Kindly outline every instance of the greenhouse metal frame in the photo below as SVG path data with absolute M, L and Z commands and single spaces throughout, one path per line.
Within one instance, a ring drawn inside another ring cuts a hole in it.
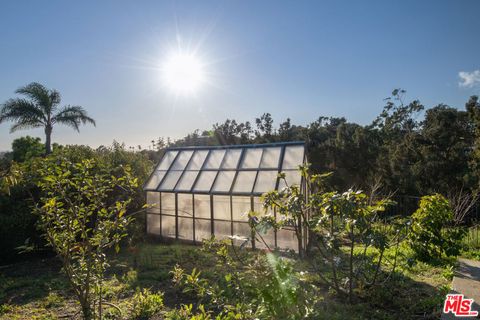
M 285 186 L 283 179 L 278 178 L 278 173 L 285 172 L 287 185 L 299 185 L 306 195 L 306 184 L 297 168 L 306 162 L 304 142 L 282 142 L 265 144 L 168 148 L 162 157 L 144 186 L 148 206 L 146 216 L 146 231 L 148 235 L 166 239 L 172 239 L 197 243 L 214 235 L 217 239 L 231 238 L 235 244 L 257 248 L 266 248 L 265 242 L 269 248 L 290 249 L 298 252 L 304 244 L 299 242 L 293 228 L 287 228 L 277 231 L 271 230 L 261 235 L 262 241 L 256 241 L 248 222 L 248 212 L 254 211 L 272 215 L 277 219 L 281 219 L 275 211 L 263 209 L 260 197 L 263 193 L 273 190 L 282 190 Z M 246 238 L 251 240 L 245 243 Z

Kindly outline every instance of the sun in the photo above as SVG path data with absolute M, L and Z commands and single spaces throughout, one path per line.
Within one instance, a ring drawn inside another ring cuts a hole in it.
M 197 93 L 205 81 L 205 72 L 204 67 L 200 60 L 193 54 L 187 53 L 174 53 L 167 57 L 163 65 L 162 72 L 163 82 L 167 88 L 177 95 L 191 95 Z

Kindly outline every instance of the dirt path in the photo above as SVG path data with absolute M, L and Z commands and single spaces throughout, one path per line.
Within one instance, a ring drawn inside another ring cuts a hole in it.
M 480 312 L 480 261 L 469 260 L 465 259 L 459 259 L 459 265 L 456 271 L 452 284 L 452 289 L 451 293 L 461 293 L 466 297 L 474 300 L 475 302 L 472 309 Z M 451 313 L 447 314 L 442 314 L 442 320 L 457 319 L 472 319 L 472 317 L 456 317 Z M 480 316 L 476 317 L 480 319 Z

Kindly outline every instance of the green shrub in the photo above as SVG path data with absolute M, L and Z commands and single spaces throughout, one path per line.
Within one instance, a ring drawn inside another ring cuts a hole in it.
M 461 243 L 464 233 L 463 229 L 453 225 L 454 215 L 447 199 L 438 193 L 437 194 L 422 197 L 417 211 L 413 213 L 411 229 L 408 238 L 410 246 L 414 251 L 417 258 L 423 261 L 431 261 L 441 259 L 443 255 L 450 256 L 455 256 L 459 254 L 461 247 Z
M 163 293 L 153 293 L 148 289 L 143 289 L 143 291 L 137 291 L 132 298 L 132 302 L 131 319 L 147 319 L 151 317 L 160 311 L 163 307 Z

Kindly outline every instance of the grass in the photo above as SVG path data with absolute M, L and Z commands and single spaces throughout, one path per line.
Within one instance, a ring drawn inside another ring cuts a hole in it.
M 468 231 L 463 240 L 463 248 L 462 256 L 466 257 L 471 259 L 480 260 L 480 225 L 475 225 L 477 226 L 469 227 Z
M 122 250 L 120 254 L 112 256 L 112 267 L 103 288 L 103 296 L 122 310 L 122 317 L 114 307 L 105 309 L 106 318 L 130 318 L 132 308 L 132 300 L 135 294 L 145 289 L 153 293 L 163 293 L 163 302 L 165 311 L 177 308 L 182 304 L 196 303 L 191 296 L 187 296 L 172 285 L 170 272 L 177 263 L 188 272 L 195 268 L 201 271 L 203 277 L 213 281 L 228 271 L 216 265 L 211 255 L 194 246 L 175 244 L 144 244 L 135 251 Z M 359 292 L 359 300 L 354 304 L 348 304 L 329 293 L 329 288 L 323 288 L 321 300 L 317 306 L 319 319 L 386 319 L 437 318 L 440 313 L 440 307 L 449 284 L 448 268 L 442 265 L 432 266 L 421 262 L 409 267 L 405 258 L 399 266 L 398 271 L 387 286 Z M 19 263 L 0 268 L 0 319 L 42 319 L 79 318 L 79 306 L 72 293 L 56 259 L 52 258 Z M 162 319 L 160 315 L 151 319 Z

